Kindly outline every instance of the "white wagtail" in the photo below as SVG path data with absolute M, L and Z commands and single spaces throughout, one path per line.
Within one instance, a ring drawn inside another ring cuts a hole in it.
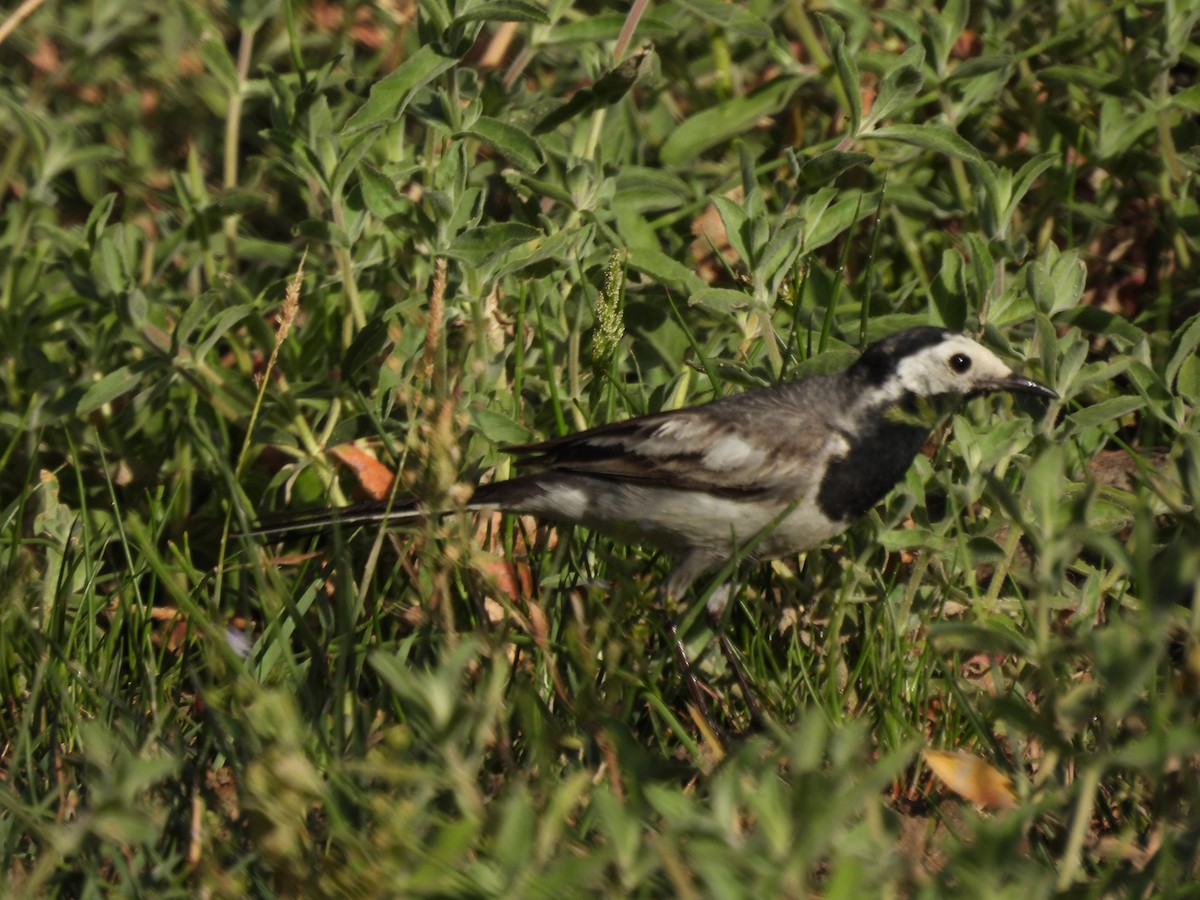
M 466 508 L 473 510 L 495 509 L 583 526 L 632 542 L 659 546 L 679 558 L 663 588 L 670 598 L 681 599 L 698 577 L 743 553 L 754 559 L 771 559 L 813 549 L 841 533 L 878 503 L 900 480 L 939 422 L 965 398 L 994 391 L 1022 392 L 1055 399 L 1053 390 L 1016 373 L 993 353 L 966 336 L 935 327 L 919 327 L 890 335 L 868 346 L 859 359 L 841 374 L 810 377 L 719 399 L 697 406 L 647 415 L 540 442 L 505 449 L 538 471 L 477 487 Z M 273 534 L 414 518 L 424 513 L 416 501 L 402 499 L 294 515 L 262 526 L 258 533 Z M 708 608 L 718 615 L 727 594 L 718 590 Z M 722 636 L 722 650 L 733 659 Z

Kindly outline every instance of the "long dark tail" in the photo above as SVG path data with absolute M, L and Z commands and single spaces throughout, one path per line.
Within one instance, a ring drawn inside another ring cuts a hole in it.
M 390 501 L 372 501 L 341 507 L 332 507 L 281 513 L 263 517 L 252 528 L 245 532 L 246 536 L 276 537 L 325 532 L 335 529 L 350 529 L 382 522 L 398 524 L 425 516 L 440 516 L 452 513 L 450 509 L 430 510 L 422 507 L 416 497 L 402 496 Z M 529 475 L 506 481 L 478 486 L 465 508 L 469 510 L 496 509 L 518 511 L 536 483 L 537 475 Z

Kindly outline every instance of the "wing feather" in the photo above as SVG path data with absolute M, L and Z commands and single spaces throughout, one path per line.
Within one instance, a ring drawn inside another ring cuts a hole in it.
M 814 463 L 844 443 L 836 423 L 840 406 L 830 394 L 829 379 L 814 378 L 801 382 L 749 392 L 699 406 L 647 415 L 536 443 L 504 448 L 522 462 L 553 470 L 747 498 L 773 492 L 785 492 L 785 496 L 803 496 L 818 468 Z

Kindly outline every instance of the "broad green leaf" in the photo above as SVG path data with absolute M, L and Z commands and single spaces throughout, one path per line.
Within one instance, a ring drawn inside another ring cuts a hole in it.
M 802 243 L 804 252 L 808 253 L 824 246 L 844 232 L 863 216 L 869 216 L 875 212 L 875 198 L 847 190 L 839 200 L 812 217 L 806 225 Z
M 743 263 L 747 265 L 753 264 L 753 255 L 758 248 L 749 246 L 745 243 L 743 230 L 748 218 L 747 213 L 738 203 L 723 195 L 713 195 L 712 202 L 717 211 L 725 230 L 726 238 Z
M 962 330 L 966 323 L 968 312 L 966 300 L 967 292 L 963 259 L 955 249 L 946 248 L 942 254 L 942 263 L 936 278 L 931 282 L 930 290 L 938 321 L 934 323 L 956 331 Z
M 563 261 L 583 254 L 589 246 L 594 229 L 594 225 L 586 225 L 576 229 L 566 229 L 557 231 L 542 239 L 528 241 L 510 248 L 496 267 L 495 276 L 497 277 L 529 268 L 540 263 L 545 263 L 557 270 L 563 266 Z
M 653 49 L 647 46 L 612 69 L 606 72 L 589 87 L 579 89 L 565 102 L 542 115 L 533 126 L 533 134 L 543 134 L 551 131 L 567 121 L 612 105 L 622 99 L 634 85 L 650 78 L 657 69 L 658 61 Z
M 454 24 L 479 21 L 513 21 L 549 25 L 550 20 L 542 7 L 524 0 L 483 0 L 475 6 L 457 15 L 454 20 Z
M 968 259 L 972 274 L 970 281 L 970 287 L 976 302 L 974 309 L 979 311 L 985 308 L 985 301 L 989 298 L 995 283 L 996 261 L 991 247 L 979 233 L 969 232 L 963 236 L 967 251 Z
M 209 18 L 202 5 L 196 4 L 184 4 L 182 8 L 190 22 L 197 52 L 205 64 L 206 69 L 217 78 L 228 93 L 232 94 L 238 90 L 240 82 L 235 64 L 227 49 L 221 28 Z
M 1048 533 L 1060 519 L 1064 466 L 1062 448 L 1057 444 L 1050 444 L 1044 448 L 1027 470 L 1024 497 L 1032 513 L 1031 522 L 1035 523 Z
M 976 148 L 955 132 L 944 126 L 933 124 L 921 125 L 897 125 L 881 127 L 861 135 L 865 139 L 901 142 L 965 161 L 982 164 L 983 159 Z
M 821 211 L 816 214 L 816 221 L 808 223 L 798 214 L 794 214 L 784 220 L 762 251 L 754 267 L 754 278 L 762 283 L 767 283 L 782 269 L 790 268 L 801 251 L 806 252 L 818 246 L 814 241 L 810 242 L 809 235 L 801 236 L 804 229 L 811 224 L 814 231 L 822 219 Z
M 667 165 L 682 165 L 706 150 L 751 128 L 763 117 L 775 114 L 788 102 L 802 80 L 797 76 L 780 76 L 742 97 L 738 97 L 696 114 L 679 125 L 661 146 L 661 158 Z
M 1190 403 L 1194 405 L 1200 402 L 1200 356 L 1193 354 L 1185 358 L 1179 369 L 1174 383 L 1177 393 Z
M 1088 66 L 1068 64 L 1059 64 L 1039 68 L 1036 73 L 1039 79 L 1051 81 L 1060 81 L 1081 87 L 1088 90 L 1122 96 L 1130 92 L 1129 86 L 1117 73 Z
M 803 378 L 819 375 L 836 374 L 844 371 L 850 367 L 861 355 L 858 350 L 847 348 L 835 341 L 830 342 L 838 344 L 838 348 L 826 350 L 800 363 L 789 371 L 789 377 L 796 378 Z
M 109 193 L 93 205 L 85 224 L 84 232 L 87 243 L 91 245 L 95 245 L 106 226 L 115 204 L 117 197 L 116 193 Z
M 688 11 L 728 32 L 756 41 L 766 42 L 772 39 L 774 35 L 773 29 L 762 19 L 740 4 L 724 2 L 726 0 L 676 0 L 675 6 Z
M 221 338 L 225 335 L 228 330 L 248 317 L 259 314 L 259 310 L 251 304 L 240 304 L 222 311 L 210 327 L 205 338 L 193 351 L 194 357 L 198 360 L 203 360 Z
M 1110 159 L 1124 153 L 1157 126 L 1157 111 L 1150 109 L 1139 112 L 1132 111 L 1115 98 L 1109 97 L 1104 99 L 1100 106 L 1099 122 L 1097 127 L 1098 137 L 1096 148 L 1099 158 Z
M 1075 325 L 1087 333 L 1105 336 L 1118 342 L 1121 349 L 1127 349 L 1145 339 L 1145 334 L 1142 330 L 1122 316 L 1112 314 L 1093 306 L 1076 306 L 1055 315 L 1055 322 L 1059 325 Z
M 861 81 L 857 65 L 845 45 L 845 32 L 837 21 L 830 15 L 818 12 L 817 17 L 830 48 L 844 96 L 847 103 L 850 121 L 849 134 L 858 136 L 862 121 L 861 90 Z
M 1072 250 L 1061 254 L 1051 245 L 1043 258 L 1032 261 L 1026 269 L 1026 285 L 1035 303 L 1046 314 L 1051 315 L 1076 306 L 1083 290 L 1087 270 L 1081 260 Z
M 130 364 L 119 368 L 104 376 L 97 382 L 89 387 L 77 404 L 76 411 L 78 415 L 85 416 L 138 387 L 141 382 L 141 377 Z
M 1003 54 L 975 57 L 964 61 L 956 66 L 945 79 L 944 83 L 948 84 L 958 81 L 968 81 L 973 80 L 982 75 L 1007 71 L 1013 67 L 1015 61 L 1011 56 Z
M 796 178 L 797 190 L 817 188 L 827 186 L 843 173 L 854 168 L 871 166 L 875 158 L 867 153 L 843 151 L 834 149 L 821 152 L 802 161 Z
M 347 379 L 351 378 L 365 365 L 374 364 L 383 352 L 389 341 L 387 315 L 375 315 L 366 322 L 365 326 L 356 334 L 344 353 L 340 369 L 342 377 Z
M 1006 221 L 1010 219 L 1017 206 L 1031 188 L 1039 176 L 1058 161 L 1059 155 L 1053 152 L 1046 152 L 1035 157 L 1024 164 L 1016 174 L 1011 187 L 1005 217 Z
M 358 169 L 363 200 L 372 214 L 382 221 L 386 221 L 392 217 L 411 211 L 415 204 L 413 200 L 401 193 L 395 181 L 369 164 L 361 164 Z
M 663 170 L 649 167 L 628 165 L 620 167 L 616 179 L 616 190 L 613 201 L 614 205 L 621 203 L 629 209 L 637 211 L 677 209 L 691 201 L 694 196 L 693 189 L 682 179 Z
M 876 122 L 884 120 L 910 102 L 920 91 L 924 81 L 922 69 L 924 62 L 923 49 L 919 45 L 909 49 L 900 59 L 899 63 L 887 73 L 881 84 L 876 98 L 868 115 L 869 121 Z
M 1198 345 L 1200 345 L 1200 314 L 1196 314 L 1184 326 L 1177 330 L 1178 338 L 1176 342 L 1174 351 L 1164 370 L 1164 381 L 1169 385 L 1174 383 L 1177 374 L 1186 361 L 1195 357 Z
M 491 224 L 468 229 L 455 238 L 445 253 L 448 257 L 460 260 L 470 265 L 478 266 L 497 253 L 537 239 L 543 234 L 540 230 L 531 226 L 519 223 L 508 222 Z
M 616 40 L 629 15 L 623 12 L 602 12 L 585 16 L 576 21 L 555 25 L 539 38 L 539 44 L 576 43 L 597 44 Z M 678 35 L 678 28 L 666 20 L 652 15 L 645 15 L 639 20 L 634 36 L 635 41 L 649 40 L 654 41 L 673 39 Z
M 478 431 L 491 443 L 504 447 L 517 446 L 535 439 L 536 435 L 529 429 L 506 414 L 487 407 L 471 408 L 470 414 Z
M 1109 399 L 1071 414 L 1067 417 L 1080 431 L 1112 421 L 1120 419 L 1141 409 L 1147 405 L 1147 401 L 1141 396 L 1123 396 Z
M 455 138 L 467 135 L 477 138 L 493 147 L 517 167 L 533 173 L 545 163 L 545 154 L 538 141 L 533 138 L 524 130 L 487 116 L 481 116 L 466 131 L 455 134 Z
M 726 313 L 753 305 L 754 299 L 751 295 L 737 290 L 723 288 L 709 287 L 693 293 L 688 300 L 688 304 L 694 306 L 700 306 L 718 313 Z
M 421 47 L 397 69 L 374 84 L 367 99 L 350 118 L 342 129 L 344 134 L 367 128 L 383 128 L 397 121 L 417 90 L 457 64 L 457 58 L 443 55 L 430 44 Z
M 674 289 L 684 291 L 690 295 L 706 288 L 703 280 L 693 271 L 674 259 L 654 249 L 643 247 L 630 248 L 629 262 L 630 267 L 651 277 Z

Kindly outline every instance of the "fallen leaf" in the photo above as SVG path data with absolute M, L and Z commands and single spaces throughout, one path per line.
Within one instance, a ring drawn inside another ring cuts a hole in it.
M 340 462 L 349 467 L 355 474 L 362 489 L 373 500 L 383 500 L 390 497 L 395 476 L 387 467 L 354 444 L 344 444 L 329 449 L 328 453 Z
M 986 809 L 1009 809 L 1015 807 L 1017 798 L 1012 789 L 1012 780 L 985 761 L 965 752 L 925 750 L 922 755 L 926 763 L 936 776 L 951 790 L 980 807 Z

